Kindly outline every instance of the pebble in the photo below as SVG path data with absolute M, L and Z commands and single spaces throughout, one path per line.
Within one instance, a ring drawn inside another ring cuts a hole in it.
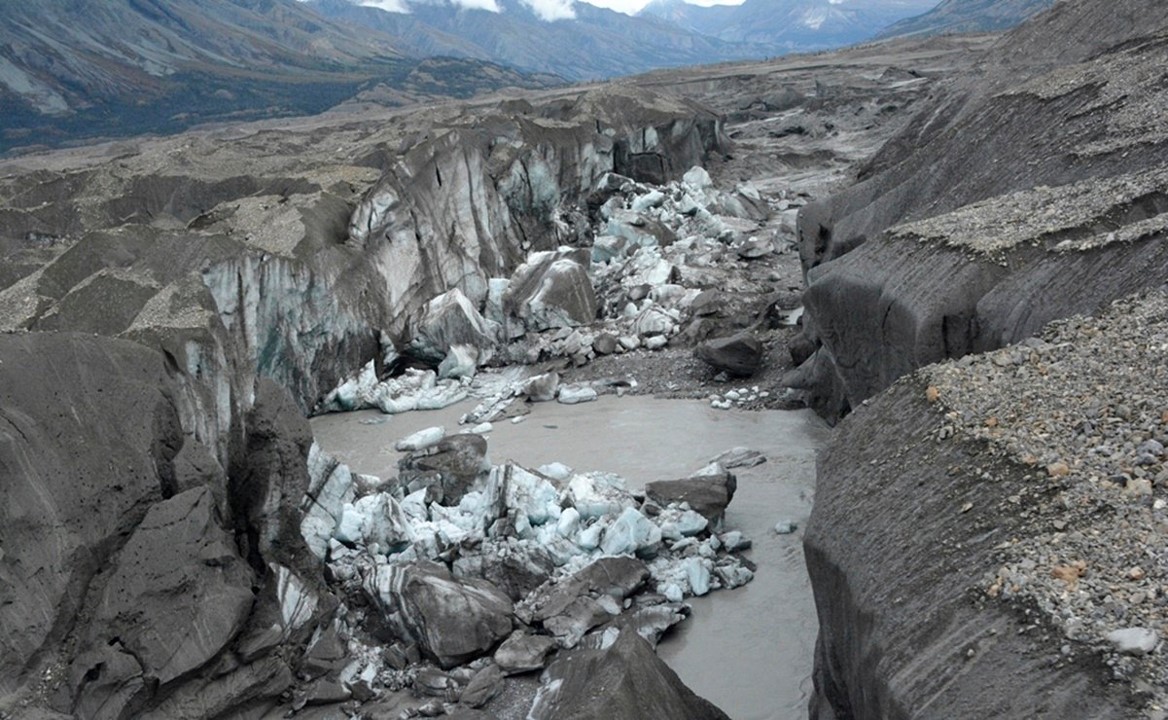
M 1113 631 L 1107 634 L 1106 638 L 1114 647 L 1116 651 L 1123 654 L 1139 656 L 1148 654 L 1155 650 L 1159 642 L 1158 634 L 1153 630 L 1138 627 L 1134 628 L 1126 628 Z
M 797 524 L 791 521 L 784 520 L 777 523 L 774 527 L 775 532 L 780 535 L 786 535 L 793 534 L 797 529 Z

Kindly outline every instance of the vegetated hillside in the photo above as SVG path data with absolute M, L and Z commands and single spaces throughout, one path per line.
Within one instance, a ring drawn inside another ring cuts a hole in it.
M 0 135 L 0 152 L 21 145 L 51 145 L 94 136 L 177 131 L 199 122 L 319 112 L 345 100 L 371 81 L 382 81 L 413 93 L 465 95 L 477 90 L 505 85 L 543 86 L 550 82 L 467 61 L 419 73 L 418 61 L 407 56 L 388 35 L 332 22 L 293 0 L 83 0 L 67 3 L 0 3 Z
M 880 33 L 880 38 L 914 35 L 926 35 L 946 33 L 983 32 L 1001 31 L 1017 25 L 1035 14 L 1051 7 L 1056 0 L 944 0 L 938 6 L 922 15 L 901 20 Z
M 687 3 L 683 0 L 655 0 L 642 11 L 641 16 L 651 15 L 668 19 L 684 27 L 730 42 L 744 42 L 768 45 L 782 52 L 802 51 L 844 46 L 871 39 L 880 29 L 929 9 L 936 5 L 934 0 L 748 0 L 740 5 L 727 5 L 704 7 Z
M 575 18 L 546 21 L 519 0 L 499 0 L 500 12 L 464 8 L 448 3 L 418 3 L 410 5 L 410 13 L 397 13 L 358 4 L 349 0 L 310 0 L 309 4 L 326 16 L 368 26 L 396 37 L 403 48 L 418 55 L 453 55 L 490 60 L 530 71 L 552 73 L 576 80 L 628 75 L 657 68 L 701 64 L 776 54 L 776 46 L 768 42 L 726 41 L 678 25 L 665 18 L 652 15 L 633 17 L 584 3 L 575 4 Z

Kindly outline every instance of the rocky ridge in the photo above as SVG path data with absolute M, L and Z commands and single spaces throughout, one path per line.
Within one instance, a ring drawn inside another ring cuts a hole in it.
M 1160 373 L 1165 268 L 1162 194 L 1163 136 L 1142 118 L 1163 104 L 1156 85 L 1138 79 L 1153 71 L 1164 34 L 1164 7 L 1147 2 L 1111 3 L 1063 2 L 997 41 L 967 75 L 960 76 L 861 170 L 857 184 L 805 209 L 800 218 L 801 254 L 807 281 L 802 347 L 815 354 L 788 378 L 829 419 L 845 418 L 820 461 L 815 509 L 804 539 L 820 620 L 812 717 L 1163 717 L 1156 537 L 1163 417 L 1153 388 Z
M 1163 104 L 1157 86 L 1136 79 L 1152 65 L 1166 19 L 1160 9 L 1136 2 L 1105 10 L 1092 2 L 1064 3 L 1000 39 L 966 80 L 960 82 L 876 155 L 855 186 L 807 210 L 800 219 L 801 254 L 808 280 L 806 340 L 823 348 L 789 383 L 808 390 L 811 403 L 836 417 L 908 371 L 931 362 L 1018 341 L 1057 317 L 1097 310 L 1114 299 L 1157 283 L 1157 275 L 1131 270 L 1153 264 L 1159 245 L 1155 218 L 1161 214 L 1161 187 L 1151 180 L 1163 159 L 1163 138 L 1140 117 Z M 996 252 L 970 258 L 957 244 L 970 248 L 977 234 L 996 237 Z M 1145 8 L 1150 12 L 1138 26 L 1118 19 L 1137 15 Z M 1099 31 L 1086 35 L 1075 30 L 1089 24 Z M 1049 37 L 1074 37 L 1072 42 L 1050 43 Z M 963 240 L 935 242 L 948 233 Z

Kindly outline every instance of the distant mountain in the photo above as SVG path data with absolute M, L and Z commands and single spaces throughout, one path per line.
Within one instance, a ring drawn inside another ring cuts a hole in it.
M 712 36 L 727 42 L 763 44 L 782 52 L 803 51 L 839 47 L 872 39 L 879 30 L 896 22 L 923 12 L 935 6 L 937 0 L 747 0 L 740 5 L 703 7 L 689 4 L 681 0 L 654 0 L 639 14 L 643 17 L 653 16 L 668 20 L 690 30 Z
M 1019 24 L 1031 16 L 1052 6 L 1056 0 L 944 0 L 936 8 L 919 16 L 903 20 L 890 26 L 880 33 L 881 38 L 972 32 L 993 32 L 1007 29 Z
M 0 152 L 17 145 L 54 145 L 84 137 L 177 131 L 199 122 L 320 112 L 377 83 L 425 96 L 462 95 L 503 85 L 545 86 L 558 78 L 531 78 L 493 64 L 467 60 L 438 63 L 411 58 L 392 37 L 371 29 L 333 23 L 296 0 L 53 0 L 49 2 L 0 2 Z
M 575 4 L 575 18 L 549 22 L 540 18 L 529 6 L 517 0 L 496 0 L 501 12 L 466 8 L 442 1 L 409 2 L 409 13 L 392 12 L 364 4 L 364 0 L 308 0 L 308 4 L 329 18 L 357 23 L 397 37 L 400 48 L 418 55 L 440 54 L 491 60 L 529 71 L 551 73 L 577 80 L 633 74 L 657 68 L 699 64 L 772 55 L 777 51 L 774 43 L 718 39 L 652 14 L 633 17 L 584 3 Z

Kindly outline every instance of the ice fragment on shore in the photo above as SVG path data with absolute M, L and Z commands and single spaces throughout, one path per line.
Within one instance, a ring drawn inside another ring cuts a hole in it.
M 418 431 L 398 441 L 395 445 L 396 450 L 404 452 L 416 451 L 430 447 L 441 441 L 446 435 L 445 427 L 437 426 Z

